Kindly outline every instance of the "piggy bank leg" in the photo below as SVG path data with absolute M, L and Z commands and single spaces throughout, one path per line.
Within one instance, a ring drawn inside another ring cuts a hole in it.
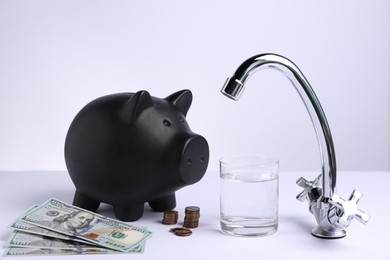
M 73 204 L 75 206 L 83 208 L 87 210 L 95 212 L 99 207 L 100 203 L 101 202 L 92 199 L 82 193 L 81 193 L 76 190 L 74 197 Z
M 173 193 L 159 198 L 157 199 L 152 200 L 148 202 L 151 208 L 156 211 L 162 212 L 168 210 L 174 209 L 176 206 L 176 202 L 175 193 Z
M 144 209 L 144 205 L 143 203 L 141 204 L 135 204 L 128 206 L 127 204 L 126 206 L 120 205 L 114 205 L 114 213 L 116 218 L 122 221 L 135 221 L 141 218 L 143 214 Z

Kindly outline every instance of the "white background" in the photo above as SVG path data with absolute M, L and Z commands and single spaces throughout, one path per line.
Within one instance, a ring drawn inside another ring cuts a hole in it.
M 63 155 L 64 140 L 69 126 L 76 113 L 88 102 L 102 95 L 120 92 L 135 92 L 142 89 L 148 90 L 153 96 L 164 97 L 180 89 L 189 88 L 195 97 L 187 117 L 193 131 L 203 135 L 209 142 L 211 154 L 209 169 L 217 169 L 219 157 L 232 154 L 253 153 L 268 153 L 279 156 L 282 170 L 320 170 L 319 152 L 315 135 L 310 119 L 299 96 L 286 78 L 277 71 L 261 70 L 247 81 L 245 92 L 239 102 L 230 101 L 219 92 L 224 82 L 244 60 L 256 54 L 272 52 L 286 56 L 297 64 L 313 87 L 326 113 L 333 136 L 339 171 L 367 171 L 390 170 L 389 138 L 390 2 L 386 0 L 274 1 L 243 0 L 237 1 L 184 1 L 176 0 L 154 1 L 128 1 L 54 0 L 40 1 L 0 0 L 0 170 L 66 170 Z

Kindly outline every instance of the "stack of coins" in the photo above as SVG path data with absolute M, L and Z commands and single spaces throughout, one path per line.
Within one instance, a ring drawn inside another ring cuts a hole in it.
M 165 211 L 164 214 L 162 222 L 162 224 L 171 225 L 176 224 L 178 219 L 178 212 L 173 210 L 167 210 L 169 211 Z
M 200 208 L 196 206 L 189 206 L 185 208 L 185 215 L 184 222 L 183 226 L 186 228 L 194 228 L 198 227 L 200 215 Z

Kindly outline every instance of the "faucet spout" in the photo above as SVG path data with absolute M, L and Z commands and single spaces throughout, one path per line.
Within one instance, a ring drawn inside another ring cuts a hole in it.
M 257 70 L 267 68 L 275 69 L 283 73 L 292 83 L 302 99 L 311 118 L 316 134 L 320 150 L 322 169 L 322 197 L 326 199 L 331 197 L 335 191 L 336 183 L 336 162 L 334 146 L 329 126 L 325 114 L 315 93 L 304 75 L 294 63 L 285 57 L 275 54 L 261 54 L 250 58 L 243 62 L 237 69 L 232 77 L 228 78 L 221 91 L 225 95 L 234 100 L 238 100 L 243 92 L 246 80 Z

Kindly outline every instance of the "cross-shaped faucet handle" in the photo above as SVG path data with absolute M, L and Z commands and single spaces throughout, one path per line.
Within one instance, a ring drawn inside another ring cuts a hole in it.
M 311 181 L 309 181 L 302 177 L 297 180 L 296 184 L 301 187 L 305 189 L 304 190 L 296 196 L 297 200 L 301 201 L 302 203 L 305 199 L 307 194 L 314 188 L 318 187 L 318 184 L 321 178 L 321 173 L 315 180 Z
M 361 222 L 361 223 L 365 224 L 367 223 L 369 219 L 369 215 L 360 210 L 357 205 L 358 201 L 359 201 L 363 194 L 359 191 L 355 189 L 352 193 L 348 201 L 341 198 L 336 194 L 334 194 L 329 202 L 334 206 L 336 207 L 341 211 L 341 215 L 338 220 L 337 223 L 343 226 L 348 226 L 352 219 L 354 218 Z

